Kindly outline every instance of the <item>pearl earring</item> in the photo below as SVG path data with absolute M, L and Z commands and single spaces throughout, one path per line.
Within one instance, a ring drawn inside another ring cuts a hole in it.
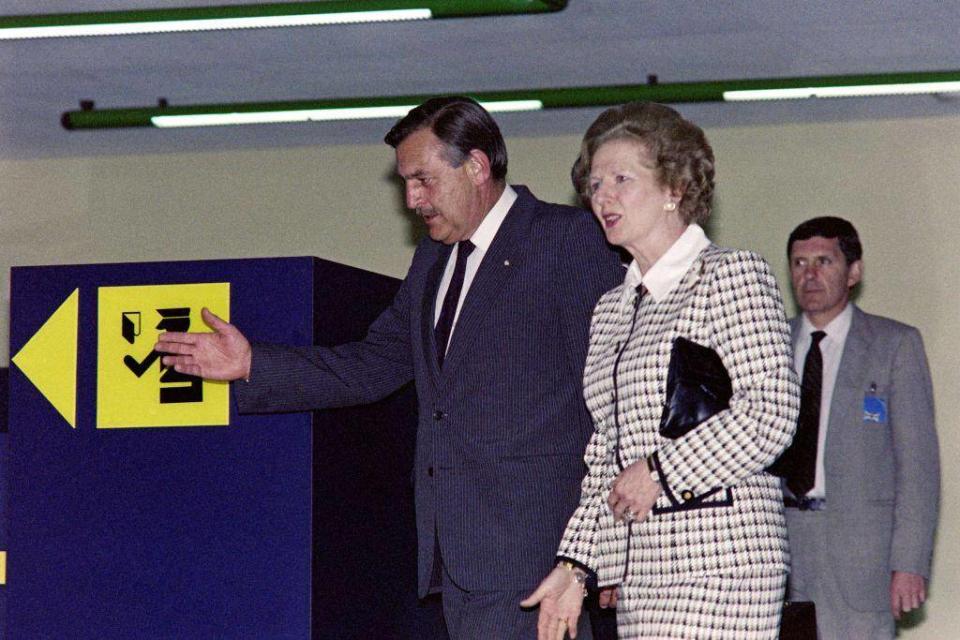
M 672 212 L 672 211 L 676 210 L 677 205 L 674 201 L 669 201 L 664 204 L 664 210 Z

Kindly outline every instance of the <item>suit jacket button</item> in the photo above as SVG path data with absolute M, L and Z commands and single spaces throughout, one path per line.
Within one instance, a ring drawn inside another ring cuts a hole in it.
M 694 496 L 693 492 L 689 490 L 686 490 L 681 493 L 681 497 L 684 501 L 688 501 L 693 500 Z
M 429 477 L 433 477 L 434 475 L 434 469 L 431 465 L 427 470 L 427 474 Z
M 436 410 L 433 415 L 433 418 L 437 421 L 439 421 L 443 419 L 446 415 L 443 411 L 439 410 Z

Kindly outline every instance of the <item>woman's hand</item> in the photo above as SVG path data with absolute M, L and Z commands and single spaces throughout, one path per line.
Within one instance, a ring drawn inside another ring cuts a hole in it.
M 562 640 L 568 632 L 571 639 L 576 637 L 578 621 L 584 597 L 584 586 L 576 581 L 573 570 L 558 566 L 546 577 L 532 594 L 519 604 L 523 607 L 528 608 L 540 605 L 538 621 L 538 640 Z
M 599 592 L 599 608 L 616 608 L 618 597 L 618 586 L 602 587 Z
M 662 490 L 660 484 L 653 479 L 646 460 L 643 459 L 630 465 L 620 473 L 613 483 L 607 502 L 616 520 L 628 522 L 641 522 L 649 515 Z

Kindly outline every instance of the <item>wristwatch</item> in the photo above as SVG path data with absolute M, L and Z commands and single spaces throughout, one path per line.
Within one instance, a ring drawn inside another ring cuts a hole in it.
M 587 583 L 588 577 L 586 572 L 569 561 L 560 561 L 557 566 L 561 567 L 571 572 L 575 582 L 580 586 L 583 592 L 583 596 L 587 597 Z

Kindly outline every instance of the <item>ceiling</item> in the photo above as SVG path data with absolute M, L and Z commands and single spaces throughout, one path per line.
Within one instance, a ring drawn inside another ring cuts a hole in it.
M 93 100 L 98 108 L 149 106 L 166 97 L 170 105 L 330 98 L 378 95 L 464 93 L 489 90 L 644 83 L 648 74 L 657 74 L 661 83 L 744 78 L 945 70 L 960 70 L 960 3 L 950 0 L 881 0 L 870 2 L 839 0 L 571 0 L 566 10 L 555 14 L 400 23 L 24 41 L 0 41 L 0 159 L 211 150 L 333 144 L 379 143 L 392 122 L 383 120 L 169 130 L 141 129 L 66 132 L 59 124 L 61 112 L 78 108 L 80 100 Z M 682 112 L 704 126 L 951 114 L 960 113 L 960 98 L 922 96 L 906 98 L 839 99 L 798 102 L 680 105 Z M 107 10 L 216 4 L 209 0 L 0 0 L 0 15 Z M 599 109 L 571 109 L 527 114 L 502 114 L 497 117 L 507 136 L 582 133 Z M 253 3 L 245 0 L 220 0 L 220 4 Z

